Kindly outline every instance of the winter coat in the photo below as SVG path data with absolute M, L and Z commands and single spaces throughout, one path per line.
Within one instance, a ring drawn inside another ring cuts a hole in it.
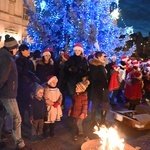
M 67 80 L 68 91 L 71 96 L 75 94 L 75 88 L 77 83 L 82 81 L 83 76 L 84 77 L 87 77 L 88 75 L 89 70 L 89 66 L 88 62 L 86 58 L 82 56 L 78 56 L 74 55 L 70 57 L 66 62 L 64 68 L 65 77 Z
M 88 106 L 88 102 L 87 93 L 85 92 L 81 93 L 76 94 L 78 93 L 76 93 L 73 97 L 73 104 L 71 108 L 71 116 L 75 118 L 79 118 L 79 116 L 83 113 L 85 116 L 86 118 L 87 114 Z
M 119 72 L 115 71 L 113 71 L 111 75 L 110 81 L 109 84 L 109 91 L 117 90 L 118 89 L 120 85 L 119 80 Z
M 34 97 L 31 101 L 30 108 L 30 117 L 31 121 L 32 119 L 36 120 L 41 119 L 45 119 L 46 115 L 46 104 L 44 100 L 42 99 L 40 100 Z
M 7 99 L 9 99 L 16 98 L 17 94 L 18 82 L 18 76 L 15 60 L 13 58 L 12 54 L 4 47 L 0 49 L 0 98 Z
M 73 55 L 73 56 L 70 57 L 65 64 L 64 69 L 66 75 L 68 80 L 68 82 L 72 80 L 76 81 L 74 82 L 77 83 L 79 82 L 82 81 L 82 78 L 88 75 L 89 67 L 89 65 L 87 59 L 85 57 Z
M 55 71 L 54 62 L 51 58 L 50 61 L 48 64 L 44 63 L 43 59 L 42 58 L 36 61 L 36 75 L 41 81 L 41 83 L 43 83 L 47 81 L 47 77 L 51 75 L 55 75 Z
M 105 68 L 101 62 L 96 58 L 94 57 L 93 59 L 89 60 L 90 67 L 90 71 L 89 75 L 90 85 L 88 90 L 89 92 L 89 99 L 94 101 L 97 100 L 102 100 L 103 98 L 103 91 L 108 89 L 108 84 L 107 73 Z
M 135 78 L 131 78 L 130 81 L 129 79 L 125 89 L 125 94 L 124 92 L 125 97 L 131 100 L 138 100 L 136 99 L 141 100 L 142 99 L 142 95 L 143 89 L 142 91 L 143 87 L 143 81 Z
M 16 61 L 18 72 L 18 88 L 17 99 L 19 106 L 23 107 L 28 108 L 30 100 L 30 92 L 31 88 L 30 87 L 33 82 L 35 82 L 34 79 L 35 78 L 34 67 L 33 62 L 28 58 L 30 57 L 25 57 L 21 55 L 16 59 Z
M 56 121 L 60 121 L 60 120 L 62 116 L 62 111 L 61 107 L 62 99 L 62 95 L 59 89 L 57 88 L 53 88 L 46 86 L 45 89 L 44 94 L 44 98 L 47 105 L 47 121 L 46 119 L 45 123 L 54 123 Z M 56 102 L 57 102 L 60 104 L 56 107 L 55 108 L 53 104 Z

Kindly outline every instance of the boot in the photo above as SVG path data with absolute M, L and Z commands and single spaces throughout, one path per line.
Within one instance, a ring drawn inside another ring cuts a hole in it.
M 101 124 L 105 124 L 106 122 L 106 118 L 107 112 L 105 111 L 101 111 Z

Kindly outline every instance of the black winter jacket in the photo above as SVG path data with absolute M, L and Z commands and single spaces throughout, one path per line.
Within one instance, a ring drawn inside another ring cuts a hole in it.
M 15 60 L 13 58 L 12 54 L 4 47 L 0 49 L 0 98 L 7 99 L 16 98 L 17 94 L 18 82 L 18 76 Z

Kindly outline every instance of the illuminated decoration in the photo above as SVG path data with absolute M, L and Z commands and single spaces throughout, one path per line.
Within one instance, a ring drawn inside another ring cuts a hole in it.
M 124 46 L 126 45 L 126 41 L 130 40 L 130 35 L 125 28 L 118 27 L 117 24 L 116 17 L 114 18 L 113 12 L 115 15 L 117 10 L 119 12 L 119 6 L 118 0 L 68 0 L 34 0 L 35 10 L 32 10 L 28 4 L 27 0 L 23 0 L 28 9 L 28 14 L 30 19 L 27 28 L 28 35 L 31 39 L 33 41 L 30 45 L 31 49 L 35 50 L 40 48 L 41 52 L 45 47 L 49 48 L 50 47 L 54 47 L 54 52 L 59 53 L 59 51 L 65 48 L 70 52 L 72 52 L 73 45 L 76 43 L 82 43 L 85 53 L 88 54 L 92 51 L 98 50 L 105 51 L 109 57 L 110 56 L 117 53 L 121 56 L 126 54 L 126 51 L 124 51 Z M 131 55 L 135 49 L 131 48 L 129 54 Z M 120 50 L 116 51 L 119 46 Z
M 44 0 L 40 3 L 41 11 L 43 11 L 43 10 L 46 6 L 46 2 Z

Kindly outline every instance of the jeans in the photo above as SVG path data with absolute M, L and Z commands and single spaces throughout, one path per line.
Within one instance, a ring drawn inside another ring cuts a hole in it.
M 25 146 L 24 140 L 22 139 L 21 134 L 21 120 L 22 122 L 21 118 L 20 113 L 19 111 L 17 102 L 15 98 L 11 99 L 2 99 L 1 97 L 0 102 L 5 108 L 6 109 L 1 110 L 0 115 L 0 133 L 1 133 L 3 124 L 7 113 L 8 111 L 8 115 L 9 114 L 11 118 L 13 123 L 13 127 L 12 131 L 13 137 L 15 141 L 16 147 L 21 148 Z M 0 142 L 1 140 L 1 135 L 0 136 Z
M 74 118 L 73 121 L 73 126 L 74 134 L 77 135 L 75 134 L 82 135 L 83 133 L 83 124 L 82 126 L 83 119 L 78 118 Z

